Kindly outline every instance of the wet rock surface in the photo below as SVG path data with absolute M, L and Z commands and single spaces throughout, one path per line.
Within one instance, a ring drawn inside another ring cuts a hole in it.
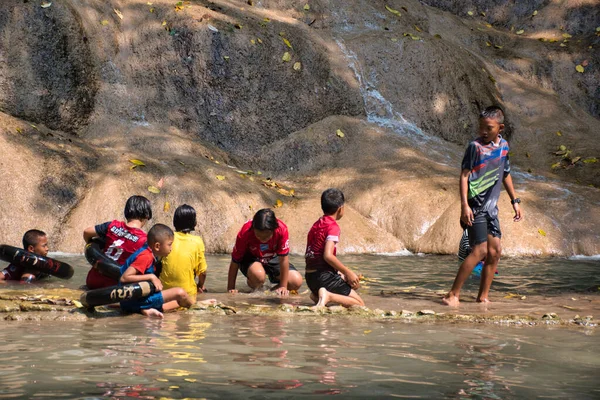
M 122 216 L 123 203 L 132 194 L 146 194 L 154 204 L 154 222 L 171 223 L 175 207 L 182 203 L 192 204 L 203 217 L 198 223 L 209 252 L 229 252 L 238 229 L 256 210 L 283 202 L 277 212 L 290 226 L 293 252 L 302 253 L 310 224 L 319 217 L 318 195 L 329 186 L 341 187 L 347 194 L 348 212 L 342 223 L 344 252 L 415 252 L 454 253 L 459 239 L 457 177 L 464 145 L 474 137 L 479 109 L 493 102 L 503 105 L 508 113 L 506 137 L 510 138 L 516 185 L 527 215 L 525 222 L 513 225 L 506 195 L 500 201 L 504 251 L 514 255 L 600 254 L 598 190 L 600 163 L 588 161 L 599 157 L 598 123 L 599 39 L 595 29 L 600 24 L 598 7 L 580 2 L 534 3 L 419 1 L 319 1 L 306 10 L 293 1 L 263 1 L 252 6 L 243 1 L 197 1 L 177 10 L 170 1 L 154 1 L 152 7 L 142 3 L 64 1 L 43 9 L 37 3 L 8 0 L 0 11 L 0 123 L 0 177 L 5 185 L 0 194 L 0 243 L 19 244 L 23 232 L 35 226 L 49 233 L 52 249 L 80 253 L 83 228 Z M 159 195 L 146 190 L 163 178 L 165 183 Z M 568 159 L 553 154 L 561 145 L 571 152 Z M 130 158 L 142 160 L 147 166 L 131 170 Z M 271 176 L 281 187 L 262 185 Z M 281 194 L 280 189 L 296 191 L 293 197 Z M 386 10 L 385 5 L 400 11 L 401 17 Z M 586 64 L 582 74 L 574 66 Z

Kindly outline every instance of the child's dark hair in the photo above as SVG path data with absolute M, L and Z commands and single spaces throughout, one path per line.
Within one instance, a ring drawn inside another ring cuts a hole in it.
M 259 230 L 266 230 L 275 231 L 278 227 L 278 223 L 274 212 L 270 209 L 266 208 L 260 210 L 254 215 L 252 223 L 252 228 Z
M 147 243 L 151 246 L 158 242 L 162 243 L 164 240 L 171 239 L 175 236 L 173 232 L 167 225 L 161 224 L 155 224 L 149 231 L 147 235 Z
M 501 107 L 495 106 L 490 106 L 481 112 L 479 117 L 480 119 L 485 118 L 492 118 L 496 120 L 499 124 L 503 124 L 504 122 L 504 112 Z
M 126 203 L 124 213 L 125 217 L 127 221 L 135 219 L 140 220 L 148 220 L 152 219 L 152 214 L 151 203 L 146 197 L 134 195 L 129 198 Z
M 325 215 L 332 215 L 336 213 L 338 209 L 344 205 L 345 201 L 343 192 L 338 189 L 333 188 L 329 188 L 322 193 L 321 200 L 321 206 L 323 211 Z
M 196 213 L 195 209 L 193 207 L 186 204 L 183 204 L 176 209 L 174 214 L 173 223 L 176 231 L 181 232 L 188 233 L 194 230 L 197 224 Z
M 41 238 L 46 236 L 46 233 L 40 230 L 34 229 L 30 230 L 28 230 L 24 235 L 22 239 L 23 249 L 27 250 L 29 246 L 36 246 Z

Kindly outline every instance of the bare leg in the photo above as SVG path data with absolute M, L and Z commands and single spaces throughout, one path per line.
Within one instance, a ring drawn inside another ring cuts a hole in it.
M 163 313 L 162 313 L 155 309 L 151 308 L 152 309 L 147 309 L 141 310 L 141 312 L 144 316 L 149 317 L 153 317 L 161 319 L 165 318 L 164 317 Z
M 257 262 L 253 262 L 250 266 L 247 273 L 247 284 L 251 289 L 256 290 L 262 287 L 265 283 L 266 275 L 264 268 L 261 263 Z
M 310 294 L 310 298 L 316 305 L 319 301 L 319 297 L 315 295 L 315 294 L 311 292 Z
M 487 254 L 487 242 L 475 245 L 471 253 L 463 262 L 459 268 L 451 290 L 442 300 L 443 303 L 452 307 L 457 307 L 459 304 L 459 298 L 460 292 L 464 283 L 467 279 L 478 262 L 482 260 Z
M 362 299 L 353 289 L 348 296 L 332 293 L 326 290 L 326 288 L 320 288 L 318 294 L 319 292 L 319 300 L 316 306 L 321 307 L 327 306 L 328 303 L 332 302 L 337 303 L 345 307 L 350 307 L 356 305 L 364 306 L 364 303 Z
M 162 292 L 164 302 L 163 307 L 163 311 L 169 311 L 175 309 L 179 307 L 183 307 L 190 308 L 194 303 L 187 293 L 181 288 L 171 288 L 163 291 Z
M 303 279 L 301 275 L 298 271 L 290 270 L 288 274 L 288 280 L 287 289 L 291 291 L 292 290 L 298 290 L 302 284 Z
M 488 235 L 488 251 L 484 267 L 482 271 L 479 293 L 476 302 L 489 303 L 489 292 L 501 254 L 501 243 L 500 238 L 494 237 L 492 235 Z

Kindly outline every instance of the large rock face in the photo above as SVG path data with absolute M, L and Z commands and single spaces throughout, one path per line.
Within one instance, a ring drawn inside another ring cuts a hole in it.
M 353 252 L 455 252 L 460 234 L 457 176 L 464 145 L 476 135 L 478 110 L 493 103 L 505 106 L 516 187 L 527 215 L 524 223 L 512 223 L 507 195 L 503 194 L 500 203 L 505 254 L 600 254 L 599 163 L 592 162 L 600 155 L 599 132 L 599 39 L 594 28 L 600 25 L 598 8 L 567 0 L 564 5 L 534 3 L 418 1 L 324 1 L 301 3 L 292 0 L 175 2 L 61 1 L 43 9 L 38 3 L 7 0 L 0 10 L 0 175 L 5 187 L 0 193 L 0 242 L 18 244 L 24 231 L 35 226 L 50 233 L 54 250 L 81 252 L 81 231 L 88 226 L 121 216 L 126 198 L 141 193 L 152 199 L 156 222 L 171 223 L 174 207 L 185 202 L 194 206 L 199 214 L 199 229 L 210 251 L 230 251 L 237 229 L 259 209 L 283 202 L 276 212 L 290 227 L 293 251 L 303 253 L 308 228 L 319 216 L 319 192 L 332 185 L 345 190 L 349 211 L 340 223 L 343 231 L 342 250 Z M 564 161 L 553 153 L 562 145 L 571 151 Z M 159 194 L 148 193 L 147 186 L 164 183 Z M 147 166 L 131 169 L 130 159 L 142 160 Z M 585 63 L 584 74 L 574 70 Z

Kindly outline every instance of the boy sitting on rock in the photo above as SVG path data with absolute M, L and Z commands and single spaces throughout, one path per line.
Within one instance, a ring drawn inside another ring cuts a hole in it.
M 182 307 L 188 308 L 194 304 L 184 289 L 177 287 L 162 291 L 163 287 L 158 277 L 154 274 L 155 266 L 161 258 L 166 256 L 170 253 L 175 234 L 168 226 L 161 224 L 156 224 L 149 231 L 147 237 L 147 244 L 130 256 L 121 268 L 122 274 L 119 283 L 124 284 L 146 281 L 152 282 L 156 289 L 156 293 L 143 298 L 124 301 L 120 303 L 122 311 L 132 313 L 139 313 L 151 317 L 163 318 L 163 311 L 167 311 Z

